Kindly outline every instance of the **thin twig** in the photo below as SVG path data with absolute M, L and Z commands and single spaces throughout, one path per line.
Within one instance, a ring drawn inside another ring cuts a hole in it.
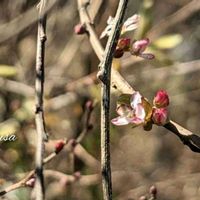
M 128 1 L 129 0 L 120 0 L 115 18 L 115 22 L 113 25 L 110 36 L 109 36 L 105 51 L 102 62 L 100 64 L 100 69 L 97 75 L 98 78 L 102 81 L 101 90 L 101 164 L 102 176 L 103 196 L 104 200 L 111 200 L 112 198 L 112 183 L 111 178 L 110 155 L 110 121 L 109 117 L 110 113 L 110 98 L 111 68 L 113 56 L 119 36 L 120 36 L 121 28 Z
M 9 22 L 0 26 L 0 44 L 17 35 L 23 31 L 25 29 L 30 26 L 35 22 L 37 21 L 37 12 L 34 5 L 34 7 L 32 8 L 31 8 L 24 13 L 16 17 L 16 18 Z M 45 10 L 46 13 L 50 11 L 56 4 L 56 3 L 60 1 L 57 0 L 51 0 L 47 6 Z
M 33 97 L 34 95 L 34 89 L 32 87 L 20 82 L 15 81 L 0 77 L 0 87 L 3 91 L 4 90 L 18 94 L 23 95 L 29 97 Z
M 63 139 L 64 144 L 63 148 L 65 145 L 67 150 L 68 148 L 68 152 L 72 152 L 84 162 L 89 166 L 93 167 L 96 169 L 98 169 L 99 163 L 96 159 L 85 150 L 81 145 L 73 141 L 73 140 L 74 139 L 70 140 L 65 139 L 64 141 Z M 30 178 L 35 177 L 36 172 L 37 171 L 33 170 L 29 172 L 28 173 L 28 174 L 18 182 L 11 185 L 5 188 L 4 190 L 0 191 L 0 196 L 4 196 L 7 193 L 20 188 L 28 186 L 26 184 L 26 183 Z M 45 165 L 51 161 L 57 156 L 59 152 L 56 152 L 56 149 L 55 151 L 51 153 L 46 157 L 43 160 L 43 165 Z M 75 143 L 75 145 L 73 144 Z
M 6 194 L 7 193 L 12 191 L 26 186 L 26 182 L 31 178 L 34 176 L 34 170 L 30 171 L 32 172 L 29 172 L 27 176 L 20 181 L 14 184 L 9 186 L 0 192 L 0 196 L 2 196 Z
M 11 185 L 4 189 L 5 190 L 0 191 L 0 196 L 4 196 L 7 193 L 20 188 L 28 186 L 26 184 L 26 182 L 36 175 L 37 178 L 37 171 L 35 170 L 31 170 L 33 171 L 28 172 L 28 174 L 23 178 L 19 181 L 18 182 Z M 43 162 L 43 166 L 44 165 L 48 163 L 55 158 L 58 153 L 57 154 L 55 150 L 54 152 L 53 152 L 45 158 L 44 158 L 42 162 Z M 68 144 L 68 140 L 64 140 L 64 144 Z
M 79 174 L 77 175 L 76 171 L 74 174 L 70 175 L 57 171 L 53 170 L 45 170 L 45 176 L 47 176 L 58 180 L 62 180 L 65 184 L 69 185 L 77 182 L 79 186 L 87 186 L 99 184 L 99 183 L 101 179 L 100 174 L 83 175 Z
M 91 123 L 90 125 L 90 121 L 91 115 L 93 110 L 96 105 L 96 102 L 93 103 L 92 101 L 87 101 L 85 106 L 85 110 L 83 118 L 84 121 L 83 126 L 82 132 L 80 133 L 76 140 L 77 143 L 80 143 L 88 132 L 92 127 Z
M 45 129 L 44 115 L 43 108 L 43 103 L 44 81 L 44 58 L 45 54 L 46 28 L 46 14 L 44 13 L 46 4 L 46 0 L 41 0 L 39 6 L 39 12 L 38 29 L 37 44 L 36 65 L 36 79 L 35 83 L 36 97 L 36 105 L 35 118 L 37 135 L 37 139 L 36 160 L 36 182 L 35 186 L 36 190 L 36 200 L 43 200 L 45 197 L 44 179 L 43 176 L 43 162 L 44 140 L 47 140 L 47 135 Z
M 84 149 L 79 143 L 83 140 L 86 135 L 86 130 L 88 131 L 91 129 L 89 128 L 90 124 L 91 112 L 92 112 L 95 105 L 95 103 L 92 103 L 91 106 L 88 106 L 86 111 L 85 116 L 86 117 L 84 126 L 82 131 L 80 135 L 81 135 L 81 137 L 77 137 L 77 139 L 69 139 L 71 140 L 65 139 L 62 141 L 63 145 L 61 149 L 56 149 L 50 154 L 42 160 L 42 165 L 44 165 L 48 163 L 53 160 L 64 147 L 65 145 L 68 152 L 73 152 L 75 156 L 79 157 L 79 158 L 89 166 L 94 167 L 92 168 L 98 169 L 99 164 L 98 160 L 97 160 Z M 5 190 L 0 191 L 0 196 L 4 196 L 7 193 L 14 190 L 18 189 L 22 187 L 26 187 L 27 186 L 26 183 L 30 178 L 35 177 L 37 171 L 36 170 L 32 170 L 22 179 L 16 183 L 13 184 L 4 189 Z

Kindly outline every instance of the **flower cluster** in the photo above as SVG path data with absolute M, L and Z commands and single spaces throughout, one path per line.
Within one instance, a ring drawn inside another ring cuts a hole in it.
M 123 37 L 119 39 L 114 55 L 115 58 L 119 58 L 123 56 L 124 52 L 130 52 L 132 55 L 141 57 L 145 59 L 153 59 L 155 56 L 153 54 L 149 53 L 144 53 L 150 42 L 148 38 L 146 38 L 144 39 L 131 41 L 131 39 L 126 37 Z M 133 16 L 127 19 L 124 23 L 122 27 L 121 33 L 121 37 L 124 33 L 137 29 L 139 22 L 140 17 L 138 15 L 134 14 Z M 100 37 L 101 38 L 106 37 L 104 36 L 109 36 L 111 32 L 111 28 L 112 28 L 114 22 L 114 18 L 110 17 L 109 17 L 107 21 L 107 26 L 102 33 Z
M 168 112 L 166 107 L 169 105 L 169 99 L 168 95 L 165 91 L 161 90 L 159 91 L 158 91 L 155 97 L 153 102 L 154 106 L 152 107 L 148 101 L 147 99 L 146 99 L 137 91 L 132 94 L 122 94 L 119 98 L 117 108 L 116 110 L 119 116 L 111 120 L 112 123 L 117 126 L 130 124 L 134 126 L 143 125 L 144 129 L 147 130 L 151 130 L 152 126 L 153 123 L 159 125 L 165 125 L 168 121 Z
M 135 126 L 142 125 L 146 128 L 146 127 L 151 119 L 152 111 L 152 107 L 147 100 L 143 96 L 142 98 L 141 94 L 137 91 L 132 94 L 122 94 L 119 98 L 117 108 L 118 117 L 111 120 L 111 122 L 115 125 L 119 125 L 117 126 L 131 124 L 135 127 Z
M 168 116 L 168 112 L 167 107 L 169 104 L 169 98 L 167 92 L 163 90 L 159 90 L 154 98 L 153 103 L 154 105 L 152 115 L 152 119 L 155 124 L 160 125 L 164 125 L 169 121 Z
M 115 58 L 118 58 L 122 57 L 125 52 L 130 52 L 132 55 L 141 57 L 142 58 L 150 60 L 155 58 L 155 56 L 151 53 L 144 53 L 144 52 L 150 43 L 149 39 L 147 38 L 140 40 L 136 40 L 132 42 L 130 38 L 120 38 L 117 45 L 114 55 Z

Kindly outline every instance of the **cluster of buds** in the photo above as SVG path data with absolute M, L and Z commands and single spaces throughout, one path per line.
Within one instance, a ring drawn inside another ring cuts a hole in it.
M 115 58 L 119 58 L 123 56 L 124 52 L 130 52 L 132 55 L 141 57 L 145 59 L 153 59 L 155 56 L 153 54 L 149 53 L 144 53 L 144 52 L 149 44 L 150 42 L 148 38 L 146 38 L 144 39 L 131 41 L 131 38 L 121 37 L 118 42 L 114 55 Z M 140 18 L 139 15 L 135 14 L 134 15 L 127 19 L 122 26 L 121 32 L 121 36 L 125 33 L 137 29 L 139 22 Z M 114 18 L 113 18 L 110 16 L 107 21 L 107 26 L 102 33 L 100 37 L 101 38 L 108 36 L 111 34 L 111 30 L 114 23 Z
M 163 90 L 159 90 L 154 98 L 153 102 L 154 106 L 152 107 L 148 101 L 147 99 L 146 99 L 137 91 L 132 94 L 123 94 L 119 97 L 117 109 L 116 110 L 119 116 L 111 120 L 113 124 L 118 126 L 130 124 L 134 127 L 136 126 L 143 125 L 144 129 L 147 130 L 151 130 L 152 126 L 152 124 L 160 125 L 164 125 L 169 121 L 168 116 L 168 112 L 167 107 L 169 104 L 169 98 L 167 92 Z
M 161 90 L 157 92 L 154 98 L 153 102 L 154 106 L 153 108 L 152 119 L 155 124 L 160 125 L 164 125 L 169 121 L 168 116 L 169 115 L 168 112 L 167 107 L 169 104 L 169 97 L 166 91 L 162 90 Z
M 144 53 L 144 52 L 150 43 L 150 40 L 147 38 L 140 40 L 134 40 L 132 43 L 130 38 L 120 38 L 117 45 L 114 55 L 115 58 L 119 58 L 123 56 L 124 52 L 130 52 L 132 55 L 140 57 L 146 59 L 150 60 L 155 58 L 155 56 L 151 53 Z

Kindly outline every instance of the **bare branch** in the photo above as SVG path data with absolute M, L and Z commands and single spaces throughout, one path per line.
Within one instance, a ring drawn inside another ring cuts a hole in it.
M 43 103 L 44 81 L 44 58 L 45 52 L 46 30 L 46 16 L 45 12 L 46 0 L 41 0 L 39 4 L 39 12 L 38 29 L 37 44 L 36 65 L 36 79 L 35 83 L 36 97 L 36 105 L 35 118 L 37 135 L 37 139 L 36 160 L 36 170 L 35 168 L 36 176 L 36 182 L 35 186 L 36 190 L 36 200 L 43 200 L 45 197 L 45 193 L 43 173 L 43 164 L 44 144 L 44 140 L 47 140 L 47 135 L 45 130 L 45 126 L 43 108 Z
M 99 67 L 100 69 L 97 75 L 98 78 L 102 81 L 101 90 L 101 166 L 102 178 L 103 194 L 103 198 L 106 200 L 111 200 L 112 198 L 112 182 L 111 178 L 110 155 L 110 117 L 109 119 L 110 111 L 110 99 L 111 67 L 112 63 L 113 55 L 115 51 L 117 42 L 120 35 L 123 19 L 126 9 L 128 1 L 129 0 L 120 0 L 115 18 L 115 22 L 113 25 L 110 36 L 109 36 L 104 55 Z
M 101 178 L 99 174 L 83 175 L 80 174 L 78 175 L 77 176 L 76 171 L 73 175 L 69 175 L 58 171 L 52 170 L 45 170 L 45 174 L 46 176 L 54 178 L 59 180 L 62 179 L 62 181 L 66 183 L 67 185 L 72 184 L 77 182 L 79 186 L 88 186 L 92 185 L 99 184 Z
M 0 43 L 2 43 L 7 40 L 15 36 L 21 32 L 26 28 L 32 24 L 37 21 L 37 12 L 35 8 L 36 7 L 34 7 L 30 9 L 23 14 L 17 17 L 10 22 L 2 25 L 0 27 Z M 54 6 L 58 1 L 56 0 L 51 0 L 45 9 L 45 12 L 49 12 Z
M 26 185 L 26 182 L 31 178 L 34 176 L 34 170 L 30 172 L 29 172 L 27 176 L 24 177 L 26 178 L 24 178 L 20 181 L 12 185 L 7 187 L 7 188 L 2 191 L 0 191 L 0 196 L 2 196 L 6 194 L 7 193 L 20 188 L 23 187 L 27 186 Z
M 91 102 L 91 105 L 88 105 L 86 110 L 85 113 L 85 123 L 82 132 L 78 135 L 81 137 L 77 137 L 77 139 L 68 139 L 56 141 L 57 144 L 59 144 L 52 153 L 42 160 L 42 166 L 48 163 L 55 158 L 60 151 L 66 146 L 66 150 L 69 152 L 75 153 L 73 154 L 78 157 L 89 166 L 94 168 L 96 169 L 94 170 L 99 169 L 99 162 L 82 147 L 79 143 L 80 142 L 83 140 L 86 135 L 86 133 L 91 129 L 89 128 L 90 124 L 91 112 L 92 112 L 95 105 L 96 104 Z M 27 187 L 26 182 L 31 179 L 31 178 L 36 176 L 37 178 L 37 169 L 29 172 L 24 178 L 10 186 L 1 191 L 0 192 L 0 196 L 4 196 L 7 193 L 14 190 L 18 189 L 22 187 Z
M 6 90 L 10 92 L 16 93 L 21 95 L 28 96 L 28 97 L 31 96 L 31 97 L 34 96 L 34 89 L 32 87 L 20 82 L 15 81 L 0 77 L 0 87 L 2 90 Z

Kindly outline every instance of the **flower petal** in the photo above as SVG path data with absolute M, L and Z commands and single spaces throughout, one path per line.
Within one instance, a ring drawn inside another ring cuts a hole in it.
M 123 27 L 123 33 L 131 31 L 137 29 L 138 25 L 136 24 L 132 24 L 126 27 Z
M 119 116 L 119 117 L 112 119 L 111 122 L 115 125 L 119 126 L 122 125 L 126 125 L 130 123 L 130 119 L 126 117 L 123 117 Z
M 131 119 L 130 123 L 132 124 L 139 125 L 145 122 L 144 121 L 144 120 L 140 118 L 136 117 L 135 117 Z
M 125 105 L 121 105 L 117 107 L 116 111 L 118 114 L 118 115 L 122 116 L 126 116 L 127 117 L 131 115 L 133 110 L 130 106 L 123 104 Z
M 139 40 L 134 42 L 132 47 L 133 51 L 133 52 L 140 53 L 144 52 L 147 47 L 148 46 L 150 42 L 148 38 L 144 38 L 146 39 Z
M 124 23 L 123 25 L 121 34 L 125 34 L 123 33 L 134 30 L 138 27 L 139 17 L 140 19 L 139 15 L 135 14 L 133 16 L 128 18 Z
M 134 109 L 136 108 L 137 104 L 142 103 L 142 98 L 141 94 L 137 91 L 136 92 L 135 91 L 131 97 L 130 102 L 131 107 Z
M 136 14 L 134 14 L 134 15 L 128 18 L 124 23 L 125 26 L 129 26 L 129 25 L 138 23 L 140 16 Z
M 143 120 L 144 121 L 146 114 L 144 108 L 141 104 L 138 104 L 135 109 L 135 116 Z

